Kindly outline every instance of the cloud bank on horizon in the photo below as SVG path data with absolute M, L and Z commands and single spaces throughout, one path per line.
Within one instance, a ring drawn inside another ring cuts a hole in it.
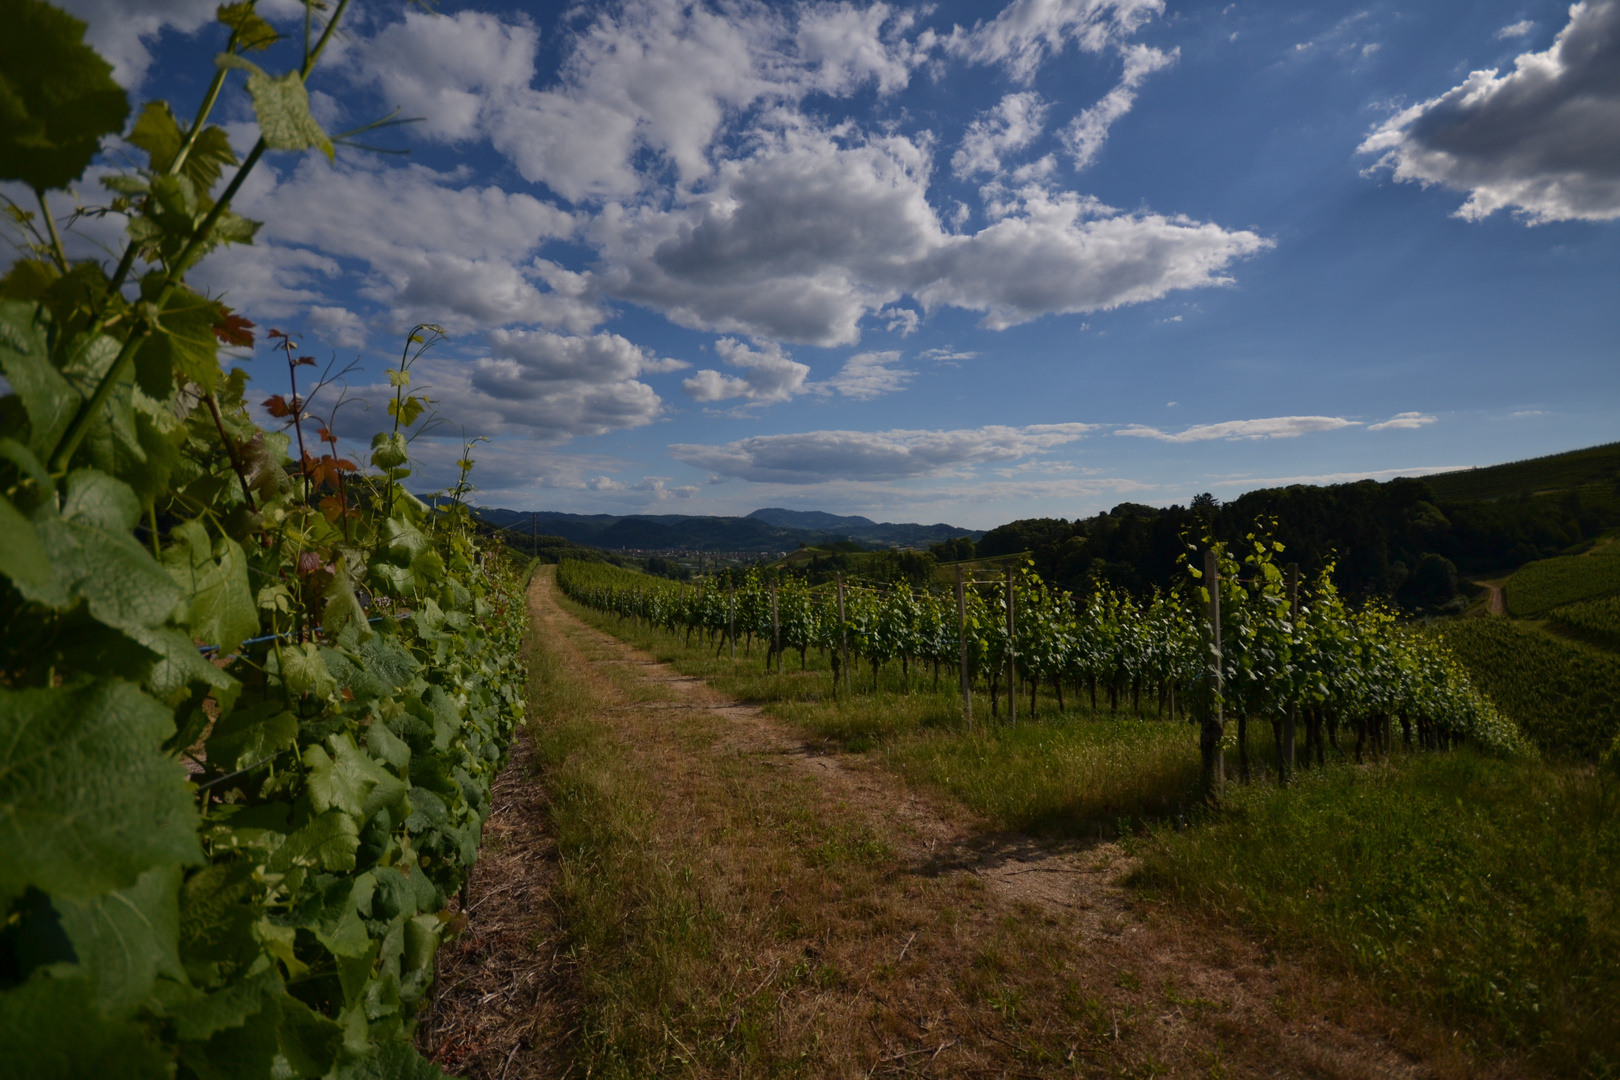
M 1118 405 L 1044 369 L 1025 380 L 1026 355 L 1117 347 L 1130 309 L 1160 310 L 1154 325 L 1176 324 L 1268 272 L 1300 231 L 1269 214 L 1272 202 L 1210 199 L 1194 171 L 1180 179 L 1149 133 L 1176 109 L 1166 80 L 1188 80 L 1259 24 L 1226 24 L 1234 8 L 1170 10 L 1164 0 L 1013 0 L 998 8 L 887 3 L 622 0 L 542 19 L 492 0 L 440 14 L 366 6 L 334 48 L 331 77 L 312 96 L 317 115 L 333 130 L 364 121 L 373 102 L 412 117 L 417 158 L 271 159 L 244 187 L 235 209 L 269 223 L 254 247 L 219 251 L 195 275 L 258 321 L 294 325 L 334 349 L 368 351 L 419 319 L 443 324 L 455 341 L 423 361 L 421 377 L 456 424 L 521 445 L 497 449 L 502 496 L 561 490 L 616 507 L 734 495 L 727 482 L 842 500 L 1059 499 L 1156 488 L 1113 459 L 1082 467 L 1082 454 L 1258 452 L 1275 443 L 1363 446 L 1444 428 L 1433 393 L 1399 393 L 1345 407 L 1318 393 L 1206 402 L 1203 415 L 1169 418 L 1126 393 Z M 1485 69 L 1344 139 L 1340 155 L 1377 155 L 1364 174 L 1463 193 L 1458 216 L 1475 223 L 1504 208 L 1531 224 L 1620 218 L 1620 0 L 1593 0 L 1510 22 L 1480 37 L 1513 50 L 1512 70 Z M 214 5 L 193 0 L 66 0 L 127 86 L 168 94 L 161 57 L 207 27 Z M 1335 54 L 1357 71 L 1377 62 L 1383 43 L 1358 37 Z M 296 0 L 262 0 L 272 19 L 302 18 Z M 1354 12 L 1312 41 L 1377 23 Z M 114 224 L 87 222 L 85 242 L 115 240 Z M 1311 51 L 1277 41 L 1277 69 Z M 1423 82 L 1383 81 L 1386 100 Z M 236 100 L 232 136 L 252 137 Z M 1088 322 L 1115 313 L 1107 341 Z M 360 400 L 385 396 L 381 384 L 356 388 Z M 984 405 L 984 423 L 954 399 Z

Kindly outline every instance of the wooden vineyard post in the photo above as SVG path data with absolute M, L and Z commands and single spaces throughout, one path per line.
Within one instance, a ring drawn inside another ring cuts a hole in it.
M 1280 782 L 1284 787 L 1291 783 L 1294 777 L 1297 710 L 1297 693 L 1291 691 L 1284 719 L 1279 776 Z M 1288 563 L 1286 570 L 1286 576 L 1291 642 L 1298 641 L 1298 602 L 1299 568 L 1298 563 Z M 1290 649 L 1290 664 L 1294 663 L 1293 649 Z
M 1013 569 L 1009 566 L 1006 573 L 1006 618 L 1008 641 L 1007 645 L 1008 699 L 1008 724 L 1016 724 L 1016 704 L 1017 696 L 1015 646 L 1015 624 L 1014 577 Z
M 774 582 L 771 586 L 771 608 L 773 637 L 772 646 L 775 657 L 776 673 L 780 676 L 782 667 L 781 658 L 781 640 L 778 609 L 777 587 Z
M 968 646 L 966 634 L 966 614 L 965 589 L 961 565 L 955 567 L 955 591 L 958 619 L 959 657 L 959 667 L 964 725 L 971 730 L 973 721 Z
M 1206 691 L 1203 695 L 1203 718 L 1201 734 L 1202 778 L 1206 798 L 1213 802 L 1219 802 L 1224 788 L 1224 759 L 1221 744 L 1224 734 L 1224 728 L 1221 697 L 1223 672 L 1220 618 L 1219 559 L 1214 546 L 1205 552 L 1204 581 L 1210 596 L 1206 614 Z
M 728 627 L 729 657 L 731 661 L 735 662 L 735 609 L 734 586 L 728 582 Z
M 845 612 L 844 578 L 839 572 L 836 576 L 837 594 L 837 607 L 840 635 L 839 648 L 846 692 L 852 692 L 852 685 L 850 673 L 847 631 Z

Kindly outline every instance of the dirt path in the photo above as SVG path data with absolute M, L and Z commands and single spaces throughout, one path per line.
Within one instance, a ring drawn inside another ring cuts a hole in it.
M 1506 615 L 1505 606 L 1504 588 L 1499 585 L 1481 582 L 1487 590 L 1487 597 L 1486 608 L 1489 615 L 1494 616 L 1502 616 Z
M 662 800 L 654 844 L 704 875 L 692 883 L 700 913 L 725 929 L 713 964 L 732 964 L 731 973 L 697 972 L 735 1000 L 710 1048 L 676 1055 L 682 1075 L 774 1075 L 781 1055 L 797 1052 L 801 1075 L 1410 1077 L 1463 1075 L 1471 1070 L 1360 989 L 1334 982 L 1225 927 L 1141 899 L 1120 883 L 1132 861 L 1114 844 L 1052 846 L 1026 837 L 985 833 L 964 810 L 916 790 L 858 756 L 828 752 L 754 707 L 733 700 L 587 624 L 559 605 L 549 575 L 537 575 L 530 601 L 538 629 L 605 698 L 600 717 Z M 566 1076 L 578 990 L 556 948 L 560 932 L 550 896 L 557 856 L 548 846 L 540 783 L 519 759 L 504 777 L 487 836 L 504 837 L 473 878 L 471 923 L 446 970 L 446 991 L 431 1029 L 442 1062 L 475 1077 Z M 869 837 L 873 858 L 820 857 L 807 837 Z M 734 1050 L 739 1016 L 774 1009 L 757 1045 Z M 728 988 L 759 980 L 747 997 Z

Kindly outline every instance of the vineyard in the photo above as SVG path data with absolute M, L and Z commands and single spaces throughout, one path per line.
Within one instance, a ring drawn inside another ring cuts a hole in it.
M 1102 591 L 1083 601 L 1049 588 L 1029 569 L 961 585 L 954 596 L 928 588 L 809 587 L 789 576 L 770 584 L 755 570 L 735 582 L 679 585 L 601 564 L 564 561 L 557 580 L 567 595 L 583 605 L 691 638 L 695 633 L 717 651 L 763 647 L 767 669 L 794 653 L 804 669 L 810 649 L 826 658 L 832 694 L 879 690 L 887 672 L 909 682 L 914 668 L 930 674 L 935 689 L 947 670 L 960 689 L 967 724 L 1001 718 L 1035 720 L 1044 686 L 1060 710 L 1070 698 L 1137 714 L 1145 707 L 1158 719 L 1198 718 L 1225 749 L 1236 749 L 1241 776 L 1252 775 L 1249 722 L 1267 723 L 1286 760 L 1294 725 L 1303 726 L 1298 763 L 1323 765 L 1328 749 L 1353 736 L 1354 757 L 1389 753 L 1397 723 L 1404 744 L 1436 749 L 1466 741 L 1502 754 L 1533 753 L 1516 728 L 1476 689 L 1443 642 L 1403 628 L 1379 605 L 1352 610 L 1338 597 L 1329 571 L 1307 588 L 1285 580 L 1272 545 L 1254 538 L 1242 564 L 1227 554 L 1219 558 L 1216 636 L 1209 636 L 1210 593 L 1190 571 L 1186 589 L 1140 602 L 1120 592 Z M 988 696 L 989 712 L 972 702 Z
M 1620 551 L 1611 554 L 1619 545 L 1609 544 L 1588 555 L 1564 556 L 1530 563 L 1518 570 L 1505 584 L 1505 597 L 1509 613 L 1516 617 L 1538 617 L 1562 605 L 1620 592 Z
M 1620 655 L 1575 641 L 1569 641 L 1504 618 L 1457 620 L 1444 625 L 1444 641 L 1503 712 L 1516 721 L 1526 737 L 1552 755 L 1587 761 L 1598 760 L 1620 736 Z
M 1548 618 L 1557 625 L 1616 651 L 1620 651 L 1620 596 L 1611 596 L 1602 599 L 1577 602 L 1556 608 L 1548 613 Z
M 408 491 L 407 438 L 419 431 L 424 402 L 409 392 L 410 369 L 436 331 L 417 327 L 389 381 L 398 388 L 366 469 L 346 457 L 332 428 L 335 389 L 287 334 L 269 330 L 270 376 L 287 387 L 262 402 L 282 430 L 260 429 L 250 412 L 249 375 L 219 361 L 246 358 L 258 339 L 252 323 L 186 285 L 185 274 L 213 248 L 250 242 L 259 224 L 233 215 L 230 200 L 266 153 L 333 149 L 309 113 L 305 84 L 344 14 L 346 0 L 305 33 L 303 66 L 273 77 L 245 57 L 278 39 L 248 2 L 220 7 L 222 52 L 195 118 L 187 124 L 161 102 L 147 102 L 126 137 L 143 164 L 103 180 L 128 236 L 116 267 L 68 259 L 47 194 L 78 179 L 105 135 L 122 133 L 129 108 L 106 63 L 80 41 L 84 25 L 40 2 L 7 4 L 6 69 L 29 77 L 8 87 L 0 170 L 34 189 L 38 211 L 9 206 L 26 251 L 0 282 L 0 364 L 8 384 L 0 449 L 0 607 L 6 631 L 0 653 L 0 1035 L 8 1077 L 432 1077 L 440 1074 L 412 1048 L 412 1032 L 489 810 L 488 790 L 523 711 L 519 649 L 526 623 L 520 576 L 496 549 L 479 544 L 463 507 L 472 461 L 464 454 L 456 487 L 432 510 Z M 262 137 L 240 163 L 209 114 L 227 81 L 243 73 Z

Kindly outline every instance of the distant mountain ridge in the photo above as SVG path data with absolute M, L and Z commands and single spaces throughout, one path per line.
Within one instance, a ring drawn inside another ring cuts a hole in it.
M 586 515 L 549 511 L 520 511 L 503 508 L 475 508 L 480 517 L 492 525 L 526 533 L 559 536 L 567 540 L 609 550 L 780 551 L 829 541 L 849 539 L 870 547 L 922 547 L 959 536 L 981 537 L 984 531 L 963 529 L 946 524 L 879 523 L 865 517 L 835 515 L 823 512 L 765 508 L 741 518 L 698 515 Z

